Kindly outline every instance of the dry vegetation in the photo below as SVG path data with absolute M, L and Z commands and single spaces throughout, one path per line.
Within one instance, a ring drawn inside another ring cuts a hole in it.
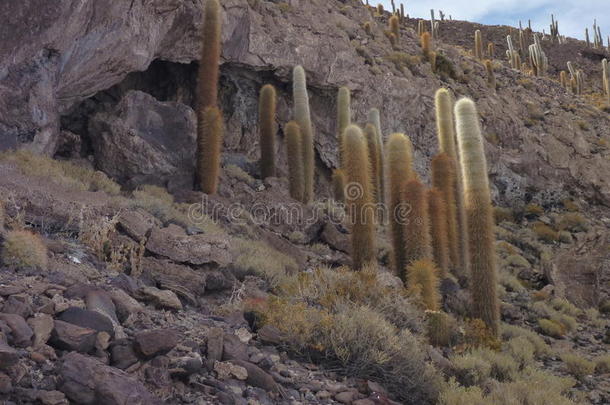
M 46 270 L 48 265 L 47 248 L 41 237 L 39 235 L 27 230 L 14 230 L 7 233 L 5 237 L 2 249 L 2 259 L 5 265 L 20 270 L 35 269 Z

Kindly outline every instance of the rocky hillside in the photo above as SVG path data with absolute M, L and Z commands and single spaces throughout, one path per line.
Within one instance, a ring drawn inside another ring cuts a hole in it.
M 610 327 L 610 181 L 610 116 L 601 104 L 601 59 L 610 55 L 572 39 L 566 45 L 542 41 L 549 60 L 549 77 L 537 77 L 509 68 L 505 58 L 507 27 L 490 27 L 462 21 L 440 21 L 436 69 L 423 59 L 416 19 L 404 19 L 395 47 L 386 37 L 389 14 L 377 15 L 358 1 L 320 0 L 223 0 L 222 56 L 219 100 L 226 122 L 220 190 L 214 197 L 191 190 L 194 174 L 196 126 L 195 96 L 203 2 L 191 0 L 136 2 L 124 0 L 48 1 L 26 0 L 0 3 L 0 16 L 13 16 L 0 26 L 0 181 L 0 198 L 4 205 L 0 283 L 0 399 L 14 404 L 300 404 L 597 404 L 610 403 Z M 330 174 L 339 162 L 335 121 L 338 87 L 351 88 L 353 120 L 364 124 L 370 108 L 380 108 L 383 137 L 403 131 L 413 141 L 416 171 L 428 182 L 431 157 L 438 152 L 433 96 L 439 87 L 475 99 L 481 117 L 495 209 L 502 324 L 497 341 L 469 317 L 468 291 L 453 276 L 441 282 L 442 305 L 450 324 L 441 341 L 430 341 L 430 317 L 415 294 L 391 273 L 389 232 L 380 226 L 377 272 L 350 272 L 350 231 L 340 219 L 343 212 L 330 198 Z M 317 201 L 305 206 L 289 198 L 284 124 L 292 118 L 292 68 L 300 63 L 306 70 L 315 135 Z M 278 90 L 277 177 L 261 180 L 259 170 L 258 93 L 269 82 Z M 488 87 L 485 67 L 471 55 L 475 29 L 495 45 L 496 88 Z M 584 96 L 565 91 L 556 78 L 570 60 L 586 73 Z

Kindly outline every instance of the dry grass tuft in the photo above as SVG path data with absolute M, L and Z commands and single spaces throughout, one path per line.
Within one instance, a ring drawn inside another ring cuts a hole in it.
M 27 269 L 33 269 L 46 270 L 48 266 L 47 248 L 40 236 L 27 230 L 13 230 L 6 234 L 2 250 L 2 259 L 5 265 L 12 267 L 18 270 Z

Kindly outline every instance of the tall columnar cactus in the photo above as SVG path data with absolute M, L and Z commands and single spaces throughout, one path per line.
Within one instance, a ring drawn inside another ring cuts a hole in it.
M 457 190 L 456 161 L 446 153 L 441 153 L 432 158 L 432 183 L 434 188 L 439 191 L 444 202 L 445 206 L 446 228 L 449 259 L 452 268 L 458 270 L 459 275 L 463 276 L 460 246 L 461 236 L 459 231 L 458 214 L 456 202 L 458 198 Z
M 473 304 L 472 308 L 473 316 L 482 319 L 496 336 L 497 335 L 499 319 L 499 306 L 496 288 L 497 284 L 496 265 L 494 242 L 494 223 L 489 185 L 487 165 L 478 115 L 474 101 L 464 98 L 457 102 L 455 108 L 458 145 L 460 150 L 460 162 L 464 184 L 464 196 L 471 266 L 471 281 L 470 285 Z
M 337 105 L 337 132 L 339 149 L 341 152 L 341 145 L 342 143 L 341 138 L 344 131 L 351 123 L 351 107 L 350 109 L 351 99 L 350 90 L 346 87 L 342 87 L 338 90 Z M 342 156 L 340 166 L 342 166 L 343 158 Z
M 198 126 L 200 133 L 204 135 L 198 137 L 197 171 L 201 189 L 205 193 L 211 195 L 217 192 L 220 170 L 221 152 L 223 140 L 223 119 L 220 110 L 214 106 L 205 108 L 198 118 Z
M 293 73 L 293 91 L 294 113 L 294 119 L 298 124 L 301 131 L 303 162 L 303 176 L 304 178 L 303 203 L 309 203 L 313 200 L 314 192 L 314 178 L 315 158 L 313 132 L 311 121 L 309 102 L 309 97 L 307 92 L 305 70 L 300 66 L 295 66 Z
M 408 213 L 408 209 L 402 200 L 402 191 L 407 181 L 413 177 L 413 159 L 412 144 L 408 137 L 401 133 L 395 133 L 390 136 L 387 144 L 388 176 L 388 201 L 387 208 L 392 239 L 393 249 L 393 263 L 395 274 L 401 276 L 405 282 L 405 271 L 407 263 L 405 252 L 404 223 Z
M 351 224 L 352 260 L 354 269 L 359 270 L 368 264 L 376 260 L 375 235 L 375 223 L 372 190 L 367 142 L 360 128 L 355 125 L 349 125 L 343 135 L 343 144 L 345 160 L 345 171 L 347 175 L 348 182 L 345 193 L 346 203 Z
M 220 167 L 220 155 L 222 144 L 222 122 L 219 123 L 220 128 L 219 133 L 211 133 L 210 130 L 217 129 L 218 125 L 214 121 L 217 112 L 222 121 L 222 116 L 219 111 L 209 112 L 208 107 L 217 107 L 219 67 L 221 48 L 221 7 L 218 0 L 211 0 L 206 3 L 205 9 L 202 36 L 202 50 L 198 73 L 197 94 L 197 107 L 198 111 L 197 132 L 197 170 L 194 181 L 207 193 L 215 193 L 217 186 Z M 212 145 L 219 156 L 214 156 L 202 148 L 208 145 Z M 204 168 L 210 169 L 217 166 L 214 170 L 204 170 Z M 205 162 L 210 157 L 213 162 Z M 218 147 L 218 138 L 220 143 Z
M 448 228 L 447 205 L 442 196 L 443 194 L 439 189 L 433 188 L 428 191 L 429 212 L 431 227 L 431 236 L 434 261 L 439 269 L 439 276 L 443 278 L 446 277 L 449 271 L 450 263 L 448 237 Z
M 384 8 L 382 4 L 378 4 L 377 9 L 377 13 L 381 16 L 382 16 L 384 12 Z
M 260 138 L 261 158 L 260 162 L 261 176 L 263 179 L 275 176 L 275 146 L 276 124 L 275 120 L 276 114 L 276 92 L 274 86 L 267 84 L 261 90 L 259 98 L 259 126 Z
M 525 35 L 524 31 L 520 29 L 519 32 L 519 42 L 520 54 L 524 56 L 527 48 L 526 42 Z
M 491 59 L 494 59 L 495 55 L 495 45 L 493 42 L 489 42 L 487 48 L 488 57 Z
M 333 197 L 335 201 L 341 203 L 345 203 L 345 190 L 347 183 L 347 177 L 343 169 L 334 169 L 332 176 L 332 185 Z
M 603 74 L 602 81 L 604 90 L 606 94 L 608 107 L 610 108 L 610 70 L 608 64 L 608 60 L 603 58 L 602 63 L 602 76 Z
M 397 39 L 400 37 L 399 19 L 398 16 L 394 15 L 389 19 L 389 25 L 391 33 L 393 33 Z
M 448 90 L 442 88 L 437 91 L 435 99 L 436 110 L 437 132 L 440 152 L 447 154 L 454 167 L 453 172 L 454 196 L 453 201 L 455 201 L 456 211 L 457 228 L 456 233 L 458 241 L 458 250 L 455 256 L 452 252 L 452 262 L 454 267 L 462 276 L 466 276 L 468 272 L 468 254 L 466 242 L 465 215 L 462 196 L 462 180 L 457 167 L 458 157 L 455 140 L 455 135 L 453 109 L 453 99 Z M 444 198 L 448 201 L 449 196 L 445 194 Z
M 496 82 L 493 65 L 491 60 L 485 60 L 485 62 L 484 62 L 487 74 L 487 83 L 490 88 L 494 90 L 496 89 Z
M 412 179 L 405 184 L 403 194 L 403 201 L 410 210 L 406 221 L 404 225 L 405 253 L 405 258 L 408 265 L 420 259 L 432 259 L 432 249 L 430 229 L 429 206 L 427 199 L 427 192 L 425 186 L 417 179 Z
M 568 80 L 566 72 L 562 70 L 560 73 L 560 82 L 563 88 L 564 87 L 567 91 L 569 88 L 569 80 Z
M 570 87 L 573 93 L 577 95 L 582 94 L 584 83 L 584 75 L 580 69 L 578 70 L 576 69 L 571 61 L 567 61 L 567 66 L 570 73 Z
M 483 45 L 482 34 L 480 30 L 476 30 L 475 33 L 475 45 L 474 49 L 475 57 L 480 60 L 483 60 Z
M 367 141 L 368 153 L 369 158 L 372 189 L 372 193 L 374 202 L 379 202 L 380 188 L 380 164 L 381 166 L 380 158 L 381 158 L 380 154 L 379 141 L 376 128 L 373 124 L 368 123 L 365 127 L 364 133 Z
M 379 186 L 377 198 L 380 203 L 385 203 L 385 192 L 386 188 L 385 183 L 385 159 L 384 142 L 382 134 L 380 118 L 380 112 L 377 108 L 373 108 L 369 110 L 367 122 L 373 124 L 376 130 L 377 135 L 378 139 L 377 146 L 378 144 L 378 152 L 377 152 L 379 164 L 378 167 Z
M 424 32 L 421 36 L 421 42 L 422 52 L 424 57 L 426 61 L 430 61 L 431 49 L 431 37 L 429 32 Z
M 300 127 L 296 121 L 291 121 L 286 124 L 284 131 L 285 131 L 287 148 L 287 157 L 289 173 L 289 188 L 291 197 L 298 201 L 303 201 L 304 189 L 303 162 L 302 143 L 302 139 Z
M 419 20 L 418 22 L 418 26 L 417 30 L 418 36 L 422 36 L 425 31 L 426 33 L 425 24 L 423 20 Z
M 519 54 L 515 49 L 513 45 L 512 38 L 509 34 L 507 37 L 508 48 L 509 48 L 506 52 L 511 68 L 519 70 L 520 68 L 521 70 L 521 59 Z
M 590 47 L 591 45 L 590 40 L 588 27 L 587 29 L 586 27 L 585 31 L 585 35 L 587 47 Z

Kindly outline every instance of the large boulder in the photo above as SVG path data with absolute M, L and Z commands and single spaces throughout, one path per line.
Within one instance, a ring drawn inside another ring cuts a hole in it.
M 72 401 L 77 404 L 134 405 L 153 405 L 162 403 L 157 399 L 140 382 L 121 370 L 105 365 L 95 359 L 73 352 L 64 356 L 58 369 L 59 383 L 58 388 Z
M 194 111 L 186 105 L 175 102 L 160 102 L 148 94 L 138 91 L 128 91 L 117 106 L 109 112 L 99 112 L 90 120 L 89 131 L 93 146 L 96 166 L 122 184 L 133 187 L 143 184 L 169 185 L 174 188 L 189 187 L 193 185 L 196 132 L 196 121 Z

